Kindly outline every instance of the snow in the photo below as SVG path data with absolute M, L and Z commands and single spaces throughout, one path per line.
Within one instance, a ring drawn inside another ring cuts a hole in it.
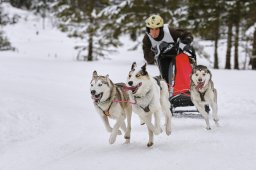
M 256 138 L 254 130 L 256 129 L 256 112 L 255 108 L 256 102 L 256 71 L 216 70 L 211 69 L 216 87 L 218 91 L 218 101 L 220 121 L 220 127 L 216 127 L 211 119 L 212 131 L 204 130 L 205 122 L 201 119 L 172 118 L 173 132 L 171 136 L 167 136 L 163 133 L 155 137 L 155 145 L 151 148 L 146 147 L 148 137 L 146 127 L 140 125 L 137 115 L 133 114 L 132 123 L 131 141 L 129 145 L 124 144 L 123 136 L 118 136 L 116 142 L 112 145 L 107 144 L 109 135 L 104 128 L 103 124 L 92 103 L 89 92 L 90 80 L 94 69 L 101 75 L 109 74 L 111 79 L 115 82 L 124 82 L 134 60 L 140 65 L 144 63 L 141 49 L 134 51 L 127 51 L 132 45 L 126 36 L 122 41 L 128 45 L 118 49 L 119 53 L 111 54 L 111 60 L 100 60 L 96 62 L 77 62 L 73 59 L 76 53 L 73 48 L 76 42 L 57 30 L 46 24 L 46 30 L 41 29 L 41 19 L 27 12 L 27 20 L 24 20 L 23 12 L 18 13 L 23 16 L 18 24 L 3 28 L 12 43 L 19 50 L 15 52 L 0 52 L 0 170 L 83 170 L 87 169 L 102 170 L 120 170 L 145 169 L 152 170 L 159 169 L 164 170 L 171 169 L 180 170 L 189 169 L 228 170 L 255 170 L 256 150 Z M 148 72 L 152 75 L 156 75 L 158 71 L 156 66 L 148 66 Z M 36 31 L 40 32 L 36 36 Z

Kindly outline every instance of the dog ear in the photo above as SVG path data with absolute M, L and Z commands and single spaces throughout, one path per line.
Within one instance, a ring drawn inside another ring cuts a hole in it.
M 106 84 L 109 86 L 113 85 L 113 83 L 110 79 L 108 73 L 105 77 Z
M 210 79 L 212 79 L 212 74 L 210 70 L 208 68 L 207 71 L 210 75 Z
M 136 62 L 133 62 L 132 66 L 131 67 L 131 71 L 134 71 L 136 67 Z
M 94 70 L 93 73 L 93 77 L 97 77 L 98 75 L 96 70 Z
M 142 73 L 143 75 L 147 75 L 148 74 L 146 70 L 147 63 L 146 65 L 146 63 L 140 68 L 142 69 Z
M 196 66 L 192 68 L 192 72 L 191 75 L 194 74 L 196 70 Z

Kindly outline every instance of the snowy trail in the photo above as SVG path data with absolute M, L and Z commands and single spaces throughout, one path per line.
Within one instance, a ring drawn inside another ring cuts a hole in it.
M 91 102 L 88 88 L 92 72 L 97 67 L 100 73 L 106 72 L 115 81 L 124 81 L 126 75 L 130 68 L 130 61 L 125 61 L 117 66 L 118 60 L 110 61 L 103 61 L 91 63 L 44 61 L 40 60 L 36 61 L 13 59 L 2 57 L 0 61 L 1 72 L 0 81 L 2 100 L 9 100 L 8 105 L 2 106 L 1 112 L 11 107 L 19 111 L 20 102 L 23 106 L 23 110 L 28 112 L 28 117 L 23 117 L 18 121 L 26 121 L 32 114 L 36 114 L 39 120 L 33 123 L 39 126 L 35 129 L 26 129 L 34 132 L 25 138 L 21 138 L 3 145 L 0 150 L 0 169 L 72 169 L 120 169 L 120 165 L 124 169 L 144 168 L 153 169 L 159 168 L 166 169 L 173 167 L 177 169 L 185 169 L 189 167 L 201 169 L 207 168 L 212 169 L 254 169 L 252 162 L 255 158 L 256 149 L 254 144 L 256 141 L 253 130 L 255 129 L 255 106 L 256 100 L 252 97 L 256 94 L 253 90 L 256 84 L 255 73 L 248 71 L 235 71 L 213 70 L 213 77 L 219 93 L 219 104 L 221 127 L 217 129 L 212 122 L 213 131 L 204 130 L 205 123 L 200 119 L 173 119 L 173 134 L 168 137 L 163 134 L 155 137 L 155 146 L 151 149 L 146 148 L 147 134 L 145 127 L 140 126 L 136 115 L 133 116 L 132 127 L 132 140 L 130 145 L 123 145 L 123 139 L 120 135 L 114 145 L 108 145 L 108 136 L 99 117 L 96 113 Z M 238 88 L 244 87 L 244 82 L 253 82 L 246 86 L 246 93 Z M 157 73 L 157 69 L 149 65 L 150 72 Z M 138 162 L 133 166 L 131 162 Z M 26 136 L 27 130 L 22 134 Z M 11 162 L 15 159 L 15 164 Z

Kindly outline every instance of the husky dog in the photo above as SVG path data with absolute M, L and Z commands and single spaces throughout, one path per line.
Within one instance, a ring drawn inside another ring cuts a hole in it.
M 106 129 L 106 130 L 112 134 L 110 134 L 109 143 L 112 144 L 115 142 L 117 135 L 121 135 L 121 131 L 118 129 L 120 128 L 125 132 L 124 137 L 126 139 L 125 143 L 130 143 L 131 122 L 132 106 L 126 102 L 118 102 L 121 101 L 125 101 L 129 100 L 129 96 L 126 92 L 122 91 L 122 87 L 116 84 L 115 84 L 110 80 L 108 75 L 104 76 L 99 76 L 95 70 L 93 74 L 91 82 L 90 93 L 91 91 L 91 96 L 94 102 L 94 105 L 99 114 L 102 119 Z M 109 118 L 116 119 L 116 122 L 112 128 L 109 123 Z M 125 118 L 127 121 L 127 126 L 126 128 Z
M 199 65 L 194 67 L 191 76 L 191 88 L 190 86 L 191 94 L 191 99 L 193 103 L 198 110 L 202 115 L 204 118 L 206 122 L 206 129 L 208 130 L 212 129 L 210 127 L 208 114 L 209 110 L 209 106 L 207 105 L 210 105 L 212 109 L 213 119 L 214 120 L 216 125 L 219 126 L 218 122 L 219 120 L 217 112 L 217 92 L 215 88 L 214 89 L 214 84 L 212 80 L 212 75 L 210 71 L 207 67 L 202 65 Z
M 153 134 L 157 135 L 162 132 L 160 125 L 160 115 L 162 111 L 165 113 L 165 130 L 167 135 L 171 135 L 171 119 L 172 115 L 170 109 L 170 104 L 168 100 L 169 96 L 167 83 L 163 79 L 151 77 L 146 70 L 146 64 L 139 69 L 135 70 L 136 65 L 135 61 L 132 65 L 131 70 L 128 76 L 126 89 L 127 87 L 129 91 L 130 98 L 134 100 L 136 104 L 133 104 L 133 110 L 147 126 L 148 130 L 149 138 L 147 145 L 149 147 L 153 145 Z M 152 123 L 152 115 L 154 115 L 155 123 L 155 127 Z

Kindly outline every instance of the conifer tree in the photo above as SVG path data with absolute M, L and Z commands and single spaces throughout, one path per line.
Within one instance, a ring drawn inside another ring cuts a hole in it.
M 0 3 L 0 51 L 9 50 L 14 50 L 14 49 L 11 45 L 11 44 L 6 36 L 5 36 L 3 31 L 1 30 L 3 26 L 4 26 L 10 22 L 10 17 L 9 19 L 8 15 L 3 12 L 3 9 Z
M 88 55 L 83 56 L 83 60 L 93 61 L 96 57 L 100 56 L 104 56 L 104 46 L 100 46 L 98 41 L 103 37 L 99 30 L 102 21 L 98 19 L 98 12 L 102 9 L 108 4 L 108 0 L 71 0 L 73 1 L 65 0 L 59 0 L 54 6 L 54 10 L 56 11 L 56 15 L 59 19 L 60 25 L 59 23 L 59 28 L 63 31 L 68 32 L 70 37 L 75 37 L 80 38 L 85 41 L 84 45 L 76 47 L 80 52 L 86 50 Z

